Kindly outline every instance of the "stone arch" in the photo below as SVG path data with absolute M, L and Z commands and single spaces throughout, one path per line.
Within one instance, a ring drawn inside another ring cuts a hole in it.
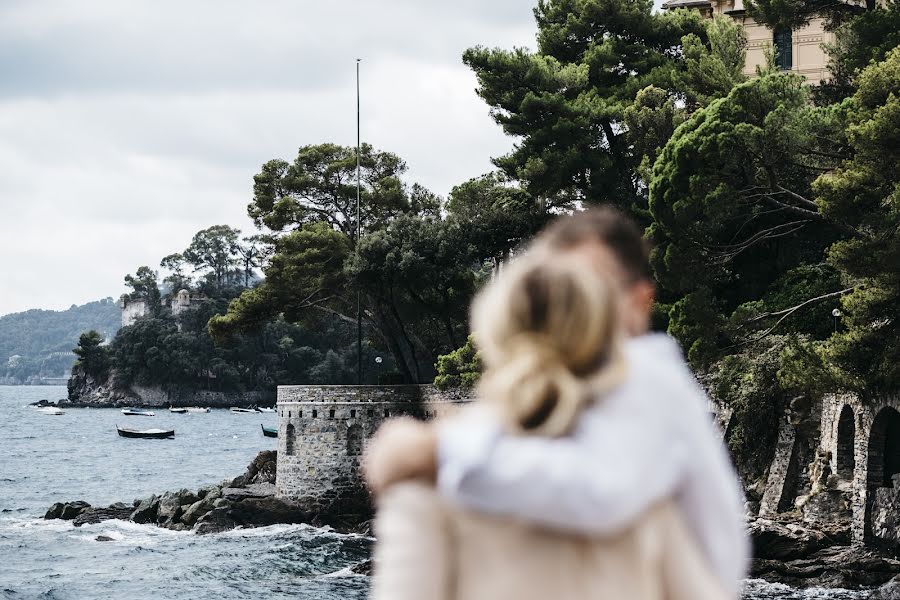
M 296 451 L 295 445 L 296 443 L 296 430 L 294 424 L 291 423 L 287 425 L 285 436 L 285 451 L 286 455 L 290 456 L 294 456 Z
M 351 456 L 362 454 L 364 435 L 363 429 L 359 424 L 354 424 L 349 427 L 347 431 L 347 454 Z
M 869 432 L 866 456 L 865 492 L 864 515 L 864 538 L 868 540 L 874 540 L 872 523 L 873 509 L 878 497 L 878 488 L 893 488 L 891 476 L 900 472 L 900 413 L 895 408 L 888 406 L 880 409 L 872 421 Z
M 885 407 L 878 412 L 873 421 L 870 429 L 867 453 L 867 488 L 874 489 L 881 487 L 892 487 L 891 476 L 900 472 L 900 412 L 891 407 Z
M 855 445 L 856 427 L 854 410 L 849 404 L 845 404 L 842 409 L 838 421 L 836 451 L 836 472 L 839 477 L 846 480 L 852 480 L 854 475 L 855 467 Z

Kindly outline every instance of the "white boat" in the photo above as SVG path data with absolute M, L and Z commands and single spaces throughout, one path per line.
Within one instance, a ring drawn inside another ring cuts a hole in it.
M 261 407 L 256 409 L 258 412 L 265 413 L 274 413 L 275 409 L 274 408 L 266 407 Z
M 169 412 L 179 414 L 184 414 L 188 412 L 187 408 L 177 407 L 169 407 Z
M 258 412 L 254 409 L 244 408 L 235 407 L 231 407 L 230 410 L 233 413 L 254 413 Z
M 123 415 L 140 416 L 146 416 L 151 417 L 156 416 L 154 412 L 141 409 L 131 408 L 125 408 L 121 410 Z
M 207 407 L 187 407 L 185 410 L 189 413 L 209 413 L 210 409 Z
M 37 411 L 43 414 L 52 415 L 61 415 L 65 414 L 63 410 L 57 407 L 53 407 L 47 406 L 49 407 L 42 407 L 37 409 Z

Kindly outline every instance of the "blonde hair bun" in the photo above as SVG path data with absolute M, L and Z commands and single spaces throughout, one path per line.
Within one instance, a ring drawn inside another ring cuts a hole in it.
M 569 432 L 585 406 L 620 383 L 624 376 L 617 294 L 614 284 L 584 261 L 573 257 L 553 257 L 549 254 L 530 253 L 513 261 L 474 299 L 472 316 L 473 332 L 485 363 L 485 371 L 480 384 L 480 395 L 497 405 L 512 431 L 557 437 Z

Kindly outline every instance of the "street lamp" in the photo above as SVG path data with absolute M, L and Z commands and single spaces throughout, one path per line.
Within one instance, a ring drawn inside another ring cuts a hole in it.
M 837 328 L 838 320 L 842 315 L 842 313 L 839 308 L 834 308 L 831 313 L 834 318 L 834 329 L 835 333 L 837 332 Z

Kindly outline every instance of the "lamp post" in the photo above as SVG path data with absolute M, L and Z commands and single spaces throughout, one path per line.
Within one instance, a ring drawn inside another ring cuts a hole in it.
M 357 194 L 356 213 L 357 227 L 356 246 L 357 260 L 359 257 L 359 247 L 361 236 L 361 213 L 360 206 L 361 202 L 360 153 L 361 148 L 360 137 L 360 91 L 359 76 L 361 59 L 357 57 L 356 62 L 357 121 L 357 149 L 356 158 Z M 361 314 L 361 292 L 358 287 L 357 294 L 357 385 L 362 385 L 362 337 Z
M 832 312 L 832 315 L 834 319 L 834 331 L 836 334 L 837 330 L 838 320 L 842 315 L 842 312 L 838 308 L 834 308 Z

